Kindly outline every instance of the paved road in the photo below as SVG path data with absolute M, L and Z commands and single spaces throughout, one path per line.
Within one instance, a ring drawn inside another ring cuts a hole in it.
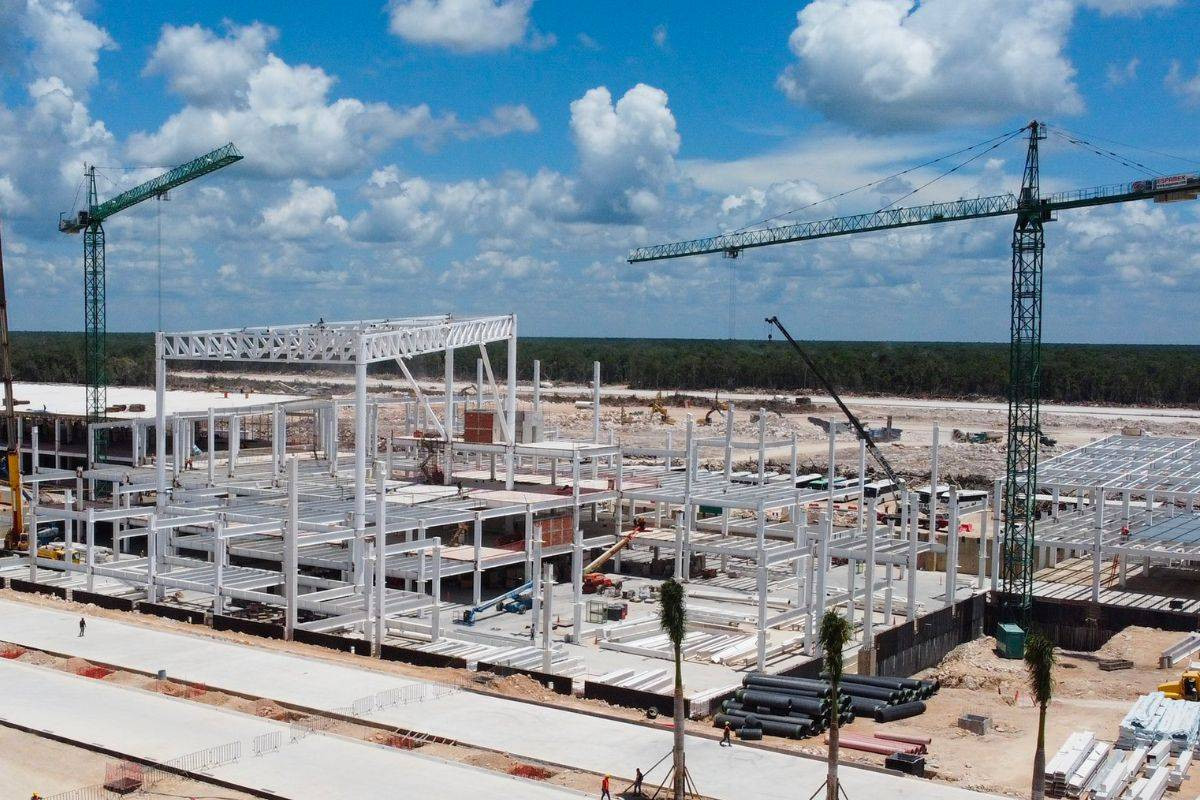
M 201 637 L 161 631 L 131 623 L 96 618 L 89 624 L 86 638 L 77 638 L 77 616 L 11 601 L 0 601 L 0 640 L 151 672 L 165 668 L 170 676 L 310 708 L 329 709 L 348 706 L 362 696 L 421 683 L 385 673 Z M 671 749 L 669 731 L 467 692 L 460 692 L 372 713 L 371 719 L 529 758 L 620 776 L 632 776 L 635 767 L 647 768 Z M 752 747 L 721 748 L 715 740 L 690 736 L 687 745 L 689 769 L 702 794 L 729 800 L 791 800 L 815 790 L 823 780 L 825 767 L 822 761 L 779 754 Z M 937 783 L 844 767 L 844 781 L 850 797 L 885 797 L 896 800 L 980 800 L 988 796 Z
M 212 768 L 213 777 L 297 800 L 358 800 L 389 797 L 456 798 L 460 800 L 518 797 L 539 800 L 577 800 L 581 793 L 338 736 L 311 734 L 292 743 L 285 724 L 80 677 L 54 670 L 0 659 L 0 718 L 39 731 L 160 762 L 237 741 L 243 746 L 241 760 Z M 251 743 L 257 735 L 280 733 L 280 749 L 254 757 Z

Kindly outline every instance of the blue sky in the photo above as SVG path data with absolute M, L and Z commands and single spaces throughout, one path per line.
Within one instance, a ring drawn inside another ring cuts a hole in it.
M 15 328 L 81 328 L 81 242 L 54 229 L 58 212 L 71 209 L 85 160 L 100 165 L 102 198 L 231 139 L 246 153 L 245 161 L 108 221 L 109 330 L 155 328 L 161 213 L 164 317 L 172 329 L 441 312 L 518 314 L 522 332 L 541 335 L 722 337 L 761 337 L 763 315 L 778 314 L 806 339 L 1004 340 L 1007 336 L 1010 219 L 989 220 L 764 249 L 732 262 L 713 257 L 635 266 L 623 262 L 630 247 L 739 229 L 1043 118 L 1160 173 L 1200 170 L 1200 7 L 1184 0 L 829 0 L 750 3 L 573 3 L 542 0 L 396 0 L 390 3 L 157 3 L 0 0 L 0 206 Z M 1200 203 L 1141 204 L 1067 213 L 1047 228 L 1045 336 L 1050 341 L 1200 342 L 1194 319 L 1200 263 Z M 1016 190 L 1024 151 L 1015 140 L 902 201 L 906 205 Z M 1098 157 L 1052 135 L 1043 149 L 1043 186 L 1055 190 L 1137 179 L 1144 170 Z M 778 219 L 785 222 L 875 210 L 973 153 Z

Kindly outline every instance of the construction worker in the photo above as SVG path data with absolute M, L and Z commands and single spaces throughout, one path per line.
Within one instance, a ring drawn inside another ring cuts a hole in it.
M 85 636 L 85 632 L 86 624 L 85 620 L 82 616 L 79 621 L 79 630 L 78 637 L 81 638 Z
M 726 721 L 723 731 L 723 736 L 719 745 L 723 747 L 732 746 L 731 737 L 732 731 L 730 723 Z
M 643 774 L 640 768 L 636 768 L 635 776 L 635 780 L 632 787 L 634 793 L 639 796 L 643 794 L 642 790 Z
M 607 774 L 603 777 L 601 789 L 601 800 L 611 800 L 610 787 L 610 776 Z

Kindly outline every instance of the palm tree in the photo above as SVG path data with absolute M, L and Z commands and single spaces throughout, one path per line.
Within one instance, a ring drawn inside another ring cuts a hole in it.
M 675 670 L 674 705 L 674 738 L 672 770 L 674 798 L 681 800 L 686 796 L 686 773 L 684 757 L 684 699 L 682 669 L 682 643 L 686 630 L 686 615 L 684 587 L 672 577 L 664 582 L 660 589 L 660 622 L 662 630 L 667 634 L 673 646 Z
M 1045 728 L 1047 709 L 1052 697 L 1054 682 L 1052 673 L 1056 662 L 1053 643 L 1039 632 L 1034 632 L 1026 639 L 1024 657 L 1028 674 L 1029 686 L 1034 699 L 1039 708 L 1038 734 L 1033 767 L 1031 800 L 1044 800 L 1045 755 Z
M 824 656 L 825 671 L 831 687 L 829 713 L 829 738 L 826 789 L 826 800 L 838 800 L 839 718 L 840 707 L 839 700 L 839 686 L 843 671 L 843 651 L 851 638 L 851 629 L 848 621 L 834 610 L 828 610 L 822 618 L 819 631 L 819 640 Z

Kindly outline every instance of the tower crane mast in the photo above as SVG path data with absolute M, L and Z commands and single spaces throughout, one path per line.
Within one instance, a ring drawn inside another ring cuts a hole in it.
M 924 205 L 765 228 L 637 248 L 630 252 L 627 261 L 634 263 L 717 253 L 736 258 L 745 250 L 765 246 L 957 221 L 1015 215 L 1012 243 L 1012 279 L 1006 471 L 1001 559 L 1002 595 L 1005 621 L 1026 622 L 1032 604 L 1036 490 L 1040 428 L 1042 285 L 1045 222 L 1052 221 L 1057 211 L 1143 200 L 1162 202 L 1197 199 L 1200 194 L 1200 174 L 1189 173 L 1057 193 L 1044 198 L 1040 192 L 1039 143 L 1046 138 L 1045 125 L 1035 120 L 1021 130 L 1029 135 L 1020 192 Z
M 219 148 L 179 166 L 103 202 L 99 201 L 96 184 L 96 169 L 95 165 L 85 166 L 85 180 L 87 188 L 86 207 L 74 215 L 60 214 L 58 229 L 64 233 L 83 233 L 86 413 L 90 422 L 104 419 L 107 406 L 106 297 L 105 235 L 103 221 L 121 211 L 242 159 L 242 155 L 231 142 Z

